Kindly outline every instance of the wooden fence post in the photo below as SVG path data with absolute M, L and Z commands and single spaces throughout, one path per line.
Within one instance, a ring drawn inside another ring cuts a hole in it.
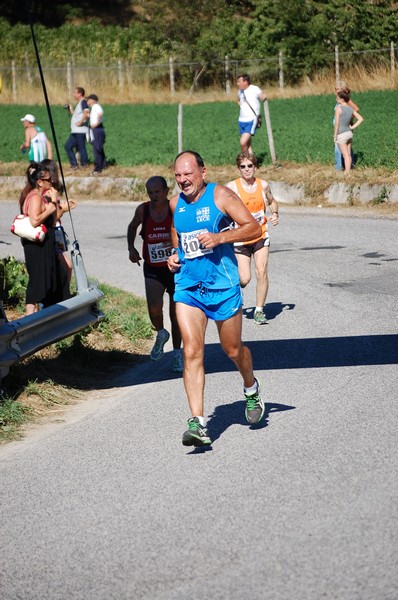
M 335 68 L 336 84 L 340 79 L 339 58 L 339 52 L 338 45 L 335 45 Z
M 122 66 L 122 62 L 119 58 L 118 61 L 118 87 L 119 91 L 121 91 L 123 87 L 123 79 Z
M 281 91 L 284 89 L 284 81 L 283 62 L 283 53 L 280 49 L 279 54 L 279 87 Z
M 183 146 L 182 138 L 183 118 L 183 107 L 182 103 L 179 103 L 178 108 L 178 124 L 177 122 L 178 128 L 178 154 L 182 152 Z
M 276 161 L 276 156 L 274 144 L 273 135 L 270 117 L 268 102 L 268 100 L 265 100 L 263 104 L 264 110 L 264 114 L 265 118 L 268 137 L 270 154 L 273 163 L 277 162 Z
M 198 84 L 198 82 L 200 78 L 203 74 L 206 68 L 206 66 L 204 66 L 199 70 L 201 71 L 198 71 L 198 67 L 195 72 L 195 76 L 191 87 L 189 91 L 188 96 L 191 97 L 191 96 Z
M 229 59 L 227 54 L 225 57 L 225 75 L 226 95 L 229 96 L 231 91 L 230 75 L 229 66 Z
M 27 80 L 29 84 L 32 84 L 33 80 L 30 66 L 27 52 L 25 52 L 25 60 L 26 72 Z
M 390 50 L 391 74 L 392 83 L 394 84 L 395 80 L 395 54 L 394 43 L 395 42 L 391 41 Z
M 67 65 L 67 84 L 68 100 L 70 104 L 72 100 L 72 73 L 71 64 L 68 60 Z
M 175 79 L 174 66 L 174 62 L 173 57 L 169 56 L 169 69 L 170 89 L 170 95 L 173 96 L 175 95 Z
M 71 58 L 71 67 L 73 86 L 77 85 L 76 78 L 76 70 L 75 55 L 76 54 L 72 53 Z M 71 90 L 72 92 L 72 88 L 71 86 Z
M 16 103 L 17 103 L 17 89 L 16 70 L 16 64 L 14 59 L 12 62 L 11 68 L 12 66 L 12 92 L 13 102 Z

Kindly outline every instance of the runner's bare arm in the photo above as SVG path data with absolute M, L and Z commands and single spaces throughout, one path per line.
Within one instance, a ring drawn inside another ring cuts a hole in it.
M 139 253 L 136 249 L 134 245 L 138 227 L 141 223 L 142 225 L 143 208 L 142 204 L 137 207 L 134 216 L 132 220 L 128 226 L 127 235 L 127 239 L 129 255 L 129 259 L 131 262 L 140 264 L 141 257 Z
M 271 189 L 270 185 L 264 180 L 262 180 L 262 185 L 267 204 L 270 207 L 271 215 L 268 220 L 272 223 L 273 226 L 277 225 L 279 221 L 278 217 L 279 215 L 279 209 L 278 204 L 273 195 Z
M 210 233 L 208 232 L 198 235 L 198 239 L 203 246 L 207 248 L 211 248 L 224 243 L 229 243 L 245 241 L 261 236 L 261 228 L 238 196 L 231 190 L 225 186 L 217 185 L 214 192 L 215 203 L 220 210 L 231 218 L 239 227 L 236 229 L 230 229 L 226 231 L 218 233 Z
M 25 139 L 23 143 L 21 144 L 20 149 L 21 150 L 30 148 L 31 136 L 30 128 L 26 128 L 25 131 Z
M 175 252 L 168 258 L 168 267 L 171 272 L 175 272 L 181 267 L 177 251 Z M 178 235 L 176 230 L 174 226 L 174 219 L 171 226 L 171 240 L 173 248 L 178 248 Z M 178 196 L 173 196 L 170 201 L 170 209 L 173 215 L 174 215 L 175 210 L 178 198 Z

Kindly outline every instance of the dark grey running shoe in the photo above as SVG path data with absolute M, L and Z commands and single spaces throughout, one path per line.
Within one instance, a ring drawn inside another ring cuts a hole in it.
M 265 406 L 263 401 L 260 396 L 260 384 L 256 378 L 257 386 L 257 392 L 252 395 L 243 394 L 245 395 L 246 404 L 245 415 L 246 419 L 249 424 L 256 424 L 260 422 L 264 415 L 265 410 Z
M 163 328 L 157 334 L 156 338 L 155 343 L 151 351 L 150 356 L 151 360 L 156 361 L 162 358 L 164 351 L 164 346 L 170 338 L 170 334 L 167 330 Z
M 200 446 L 207 445 L 211 444 L 211 441 L 207 434 L 206 428 L 202 427 L 197 417 L 193 417 L 188 420 L 188 429 L 183 435 L 182 442 L 184 446 Z

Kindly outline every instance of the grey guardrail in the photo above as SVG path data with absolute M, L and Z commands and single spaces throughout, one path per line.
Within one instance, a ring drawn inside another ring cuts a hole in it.
M 42 348 L 74 334 L 102 319 L 104 315 L 99 308 L 98 303 L 104 294 L 96 287 L 92 287 L 74 297 L 17 320 L 4 322 L 0 328 L 0 378 L 4 377 L 8 372 L 11 366 Z
M 74 241 L 71 254 L 78 294 L 74 297 L 13 321 L 8 321 L 1 305 L 0 308 L 0 380 L 7 375 L 10 367 L 14 364 L 44 347 L 70 336 L 101 320 L 104 316 L 99 307 L 99 301 L 104 295 L 97 286 L 88 282 L 78 242 Z

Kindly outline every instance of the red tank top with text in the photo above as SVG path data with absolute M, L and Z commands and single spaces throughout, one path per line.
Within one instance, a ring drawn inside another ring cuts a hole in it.
M 163 221 L 159 222 L 155 221 L 151 216 L 149 207 L 151 202 L 147 202 L 143 204 L 143 215 L 142 226 L 140 234 L 143 239 L 143 257 L 146 263 L 154 267 L 167 267 L 167 260 L 171 253 L 172 246 L 171 239 L 171 234 L 172 216 L 169 208 L 167 215 Z

